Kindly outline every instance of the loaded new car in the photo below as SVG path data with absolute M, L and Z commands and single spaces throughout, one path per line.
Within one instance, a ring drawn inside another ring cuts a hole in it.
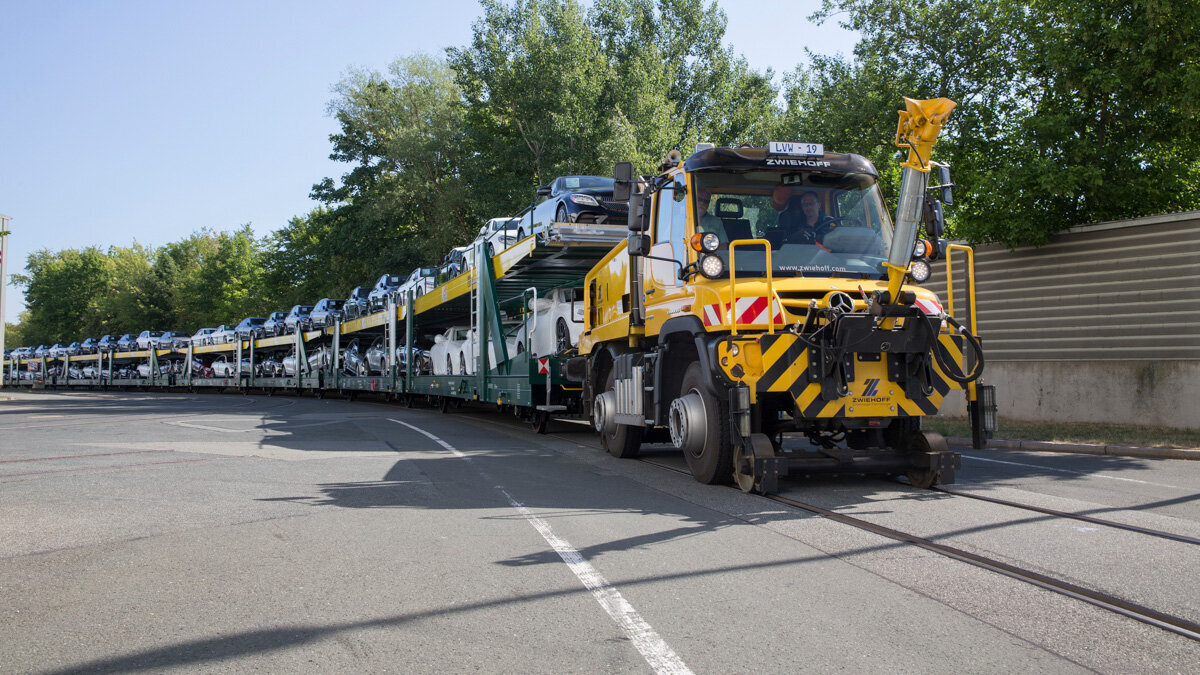
M 217 327 L 209 336 L 209 344 L 213 345 L 229 343 L 235 340 L 234 330 L 236 326 L 224 324 Z
M 522 213 L 516 217 L 494 218 L 488 220 L 480 230 L 476 240 L 482 239 L 487 241 L 490 254 L 493 255 L 506 249 L 514 243 L 520 240 L 523 231 L 520 226 Z
M 262 327 L 267 319 L 263 317 L 246 317 L 235 327 L 234 332 L 236 339 L 243 340 L 249 340 L 258 337 L 261 333 Z
M 436 284 L 437 269 L 430 267 L 422 267 L 413 270 L 408 277 L 400 286 L 397 290 L 397 297 L 404 298 L 407 292 L 411 290 L 413 294 L 414 299 L 433 289 Z
M 346 314 L 347 318 L 355 318 L 367 314 L 369 310 L 369 300 L 370 288 L 365 286 L 356 286 L 350 293 L 343 307 Z
M 98 349 L 98 344 L 99 340 L 96 338 L 86 338 L 80 345 L 80 354 L 95 354 Z
M 287 334 L 292 334 L 302 329 L 303 324 L 307 319 L 313 307 L 308 305 L 294 305 L 282 321 L 283 332 Z
M 385 274 L 380 277 L 368 295 L 368 302 L 369 310 L 373 312 L 383 309 L 386 305 L 388 296 L 397 291 L 400 285 L 404 281 L 400 276 Z
M 556 179 L 548 185 L 538 189 L 537 194 L 543 200 L 522 218 L 521 229 L 527 234 L 540 233 L 552 222 L 575 223 L 626 224 L 628 209 L 627 203 L 613 201 L 614 179 L 609 177 L 589 176 L 564 176 Z
M 203 346 L 211 344 L 211 336 L 216 330 L 216 328 L 202 328 L 191 336 L 191 341 L 194 347 Z
M 271 313 L 267 318 L 262 327 L 262 336 L 275 336 L 283 333 L 283 320 L 287 317 L 287 312 L 283 311 L 277 311 Z
M 133 351 L 136 347 L 136 335 L 132 334 L 124 334 L 117 340 L 117 350 L 124 352 Z
M 155 344 L 158 349 L 185 349 L 190 340 L 190 336 L 184 332 L 178 331 L 167 331 L 158 337 Z
M 314 306 L 306 321 L 308 327 L 311 328 L 323 327 L 332 325 L 336 321 L 341 320 L 345 315 L 343 308 L 346 300 L 329 298 L 323 298 Z
M 135 340 L 136 348 L 140 350 L 148 350 L 157 338 L 163 334 L 163 331 L 158 331 L 146 330 L 139 334 Z
M 116 350 L 117 346 L 117 338 L 111 335 L 103 335 L 97 342 L 97 350 L 100 352 L 111 352 Z
M 582 331 L 584 318 L 583 288 L 578 288 L 555 289 L 544 296 L 530 301 L 530 313 L 526 321 L 525 331 L 528 336 L 527 349 L 536 356 L 546 356 L 563 352 L 578 345 L 579 336 Z

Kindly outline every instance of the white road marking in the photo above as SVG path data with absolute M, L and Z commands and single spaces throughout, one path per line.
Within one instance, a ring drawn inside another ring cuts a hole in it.
M 493 485 L 510 504 L 548 543 L 589 591 L 604 610 L 618 625 L 656 673 L 669 674 L 684 674 L 692 672 L 681 659 L 659 635 L 585 557 L 555 533 L 548 523 L 536 515 L 517 500 L 501 485 Z M 469 462 L 487 480 L 495 482 L 489 475 L 472 462 L 469 457 L 433 434 L 406 422 L 391 418 L 387 419 L 392 422 L 405 426 L 429 438 L 456 456 Z
M 1115 480 L 1169 488 L 1182 490 L 1186 488 L 1129 478 L 1124 477 L 1112 476 L 1091 472 L 1078 471 L 1032 464 L 985 458 L 964 454 L 961 457 L 979 461 L 1032 468 L 1048 471 Z

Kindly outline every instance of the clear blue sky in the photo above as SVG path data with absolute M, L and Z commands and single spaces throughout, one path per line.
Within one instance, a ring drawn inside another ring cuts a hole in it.
M 338 129 L 325 113 L 332 86 L 350 66 L 383 70 L 394 58 L 421 51 L 439 56 L 445 47 L 466 44 L 480 9 L 476 0 L 224 1 L 50 1 L 0 0 L 0 191 L 0 212 L 11 216 L 9 273 L 21 272 L 26 255 L 35 250 L 171 242 L 204 227 L 225 231 L 249 222 L 258 236 L 274 230 L 313 207 L 308 197 L 311 185 L 326 176 L 341 176 L 346 167 L 329 160 L 328 136 Z M 831 23 L 813 27 L 806 19 L 819 5 L 819 0 L 720 0 L 729 20 L 726 40 L 757 69 L 773 68 L 779 74 L 804 61 L 804 47 L 819 53 L 851 53 L 856 37 Z M 13 323 L 23 306 L 19 289 L 8 286 L 5 319 Z M 769 34 L 787 25 L 799 39 L 779 40 Z

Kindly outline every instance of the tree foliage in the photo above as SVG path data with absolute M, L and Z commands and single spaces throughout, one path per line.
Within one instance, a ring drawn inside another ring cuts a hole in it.
M 843 24 L 864 35 L 855 50 L 854 82 L 864 85 L 877 79 L 897 101 L 900 95 L 946 96 L 959 102 L 939 155 L 952 161 L 962 202 L 952 210 L 958 233 L 978 241 L 1041 243 L 1054 232 L 1079 224 L 1194 208 L 1200 203 L 1200 122 L 1193 104 L 1200 87 L 1200 4 L 1145 0 L 1032 0 L 1022 3 L 1000 0 L 826 0 L 821 17 L 844 13 Z M 815 97 L 833 95 L 846 81 L 832 76 L 839 64 L 816 60 L 812 69 L 825 78 Z M 856 115 L 847 105 L 842 112 L 817 115 L 833 122 Z

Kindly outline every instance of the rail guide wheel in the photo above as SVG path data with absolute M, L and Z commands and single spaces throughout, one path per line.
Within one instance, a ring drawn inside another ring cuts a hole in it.
M 763 470 L 763 463 L 755 460 L 776 457 L 775 447 L 770 437 L 760 433 L 750 435 L 753 455 L 753 459 L 746 454 L 745 444 L 736 444 L 734 451 L 734 470 L 733 474 L 735 482 L 743 492 L 764 494 L 775 491 L 777 487 L 777 474 L 773 473 L 767 474 Z M 756 475 L 755 466 L 760 468 Z
M 953 483 L 955 479 L 954 470 L 959 466 L 960 456 L 956 453 L 949 452 L 947 442 L 939 433 L 931 431 L 917 431 L 909 436 L 909 455 L 913 461 L 913 466 L 907 470 L 906 477 L 915 488 L 928 489 L 940 483 Z

